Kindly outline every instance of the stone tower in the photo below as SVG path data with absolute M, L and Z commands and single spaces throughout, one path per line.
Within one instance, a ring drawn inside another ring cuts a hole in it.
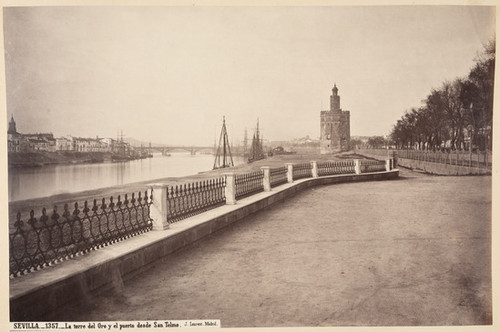
M 340 97 L 338 94 L 338 89 L 335 83 L 330 98 L 330 110 L 325 111 L 321 111 L 320 120 L 321 124 L 320 141 L 320 153 L 323 154 L 334 153 L 349 150 L 350 136 L 350 111 L 343 111 L 340 106 Z
M 8 134 L 17 134 L 16 124 L 14 120 L 13 115 L 11 115 L 11 119 L 9 123 L 8 132 Z

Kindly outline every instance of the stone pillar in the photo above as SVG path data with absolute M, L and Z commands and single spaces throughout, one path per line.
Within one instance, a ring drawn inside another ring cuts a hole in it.
M 318 178 L 318 171 L 317 162 L 315 161 L 311 161 L 311 174 L 313 178 Z
M 355 169 L 355 174 L 361 174 L 361 163 L 359 159 L 354 159 Z
M 393 165 L 393 169 L 396 169 L 398 165 L 398 153 L 395 149 L 392 154 Z
M 287 166 L 287 181 L 288 183 L 292 183 L 293 181 L 293 164 L 289 163 L 284 164 Z
M 169 228 L 169 224 L 167 218 L 167 192 L 168 186 L 164 184 L 153 184 L 152 186 L 154 191 L 153 198 L 153 203 L 150 208 L 150 215 L 153 220 L 153 230 L 158 231 L 165 230 Z
M 271 191 L 270 176 L 270 167 L 268 166 L 264 166 L 260 168 L 263 172 L 263 187 L 265 192 L 267 192 Z
M 391 159 L 386 159 L 385 162 L 385 167 L 386 171 L 390 171 L 391 169 Z
M 236 193 L 236 189 L 235 178 L 234 173 L 225 173 L 223 174 L 226 178 L 225 194 L 226 200 L 226 204 L 229 205 L 235 205 L 236 203 L 236 199 L 235 197 Z

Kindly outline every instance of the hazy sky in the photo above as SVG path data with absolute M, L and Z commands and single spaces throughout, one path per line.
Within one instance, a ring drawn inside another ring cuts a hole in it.
M 158 143 L 212 145 L 225 115 L 231 141 L 240 142 L 246 127 L 251 137 L 258 117 L 265 140 L 285 140 L 306 136 L 319 137 L 321 109 L 328 109 L 332 86 L 336 83 L 341 97 L 341 108 L 351 111 L 351 135 L 387 135 L 406 109 L 419 106 L 431 89 L 439 87 L 444 81 L 467 75 L 483 45 L 495 35 L 495 7 L 463 6 L 402 6 L 398 7 L 13 7 L 3 9 L 7 94 L 7 119 L 13 114 L 19 132 L 52 132 L 56 135 L 115 137 L 121 129 L 125 136 Z

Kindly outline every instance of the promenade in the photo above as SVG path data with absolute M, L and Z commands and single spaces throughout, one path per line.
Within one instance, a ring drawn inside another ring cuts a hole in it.
M 222 327 L 307 326 L 392 326 L 425 325 L 478 325 L 491 323 L 491 177 L 436 177 L 403 170 L 399 180 L 375 182 L 349 183 L 315 187 L 244 219 L 157 262 L 144 272 L 124 281 L 123 288 L 87 298 L 84 304 L 65 307 L 46 318 L 62 321 L 168 320 L 181 319 L 220 319 Z

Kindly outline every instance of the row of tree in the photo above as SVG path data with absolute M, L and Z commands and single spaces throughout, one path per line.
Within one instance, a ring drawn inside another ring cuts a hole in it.
M 413 108 L 405 113 L 397 122 L 390 135 L 390 141 L 398 148 L 435 149 L 469 149 L 472 141 L 472 148 L 491 149 L 491 136 L 493 108 L 495 53 L 495 41 L 491 40 L 485 47 L 483 51 L 475 60 L 475 64 L 466 78 L 458 78 L 453 81 L 444 82 L 440 88 L 432 90 L 423 102 L 422 106 L 418 108 Z
M 368 137 L 368 139 L 362 140 L 358 138 L 351 138 L 350 143 L 350 150 L 354 150 L 358 148 L 361 149 L 378 149 L 385 148 L 392 143 L 388 140 L 382 136 L 370 136 L 372 137 Z

